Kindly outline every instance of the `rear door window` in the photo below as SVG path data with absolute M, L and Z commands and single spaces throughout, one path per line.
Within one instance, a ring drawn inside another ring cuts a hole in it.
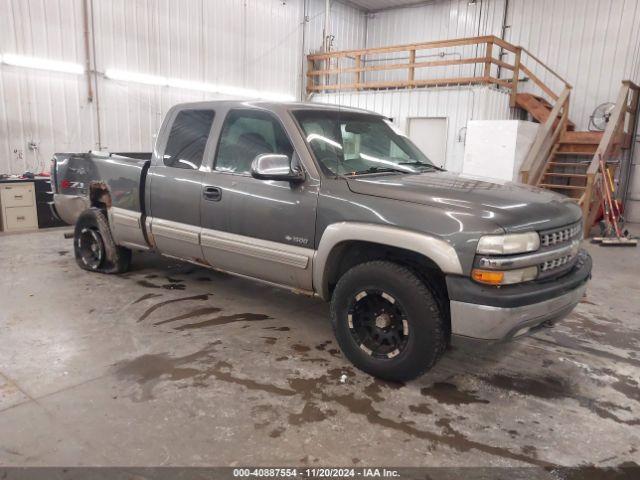
M 214 117 L 214 110 L 182 110 L 178 114 L 173 122 L 163 157 L 164 164 L 169 167 L 197 170 L 201 166 L 206 145 L 209 135 Z

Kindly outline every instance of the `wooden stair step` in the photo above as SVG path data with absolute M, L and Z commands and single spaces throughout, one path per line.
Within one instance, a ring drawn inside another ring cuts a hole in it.
M 555 172 L 547 172 L 546 171 L 545 176 L 561 177 L 570 178 L 585 178 L 588 176 L 585 174 L 563 173 Z
M 528 112 L 534 119 L 540 123 L 543 123 L 548 118 L 551 108 L 546 104 L 542 102 L 534 96 L 530 94 L 516 94 L 516 105 Z
M 581 144 L 598 145 L 603 137 L 603 132 L 574 131 L 573 131 L 569 131 L 563 133 L 560 138 L 560 144 Z
M 574 190 L 585 190 L 586 188 L 585 186 L 571 185 L 566 185 L 546 184 L 539 184 L 538 186 L 543 188 L 552 189 Z
M 582 155 L 587 156 L 592 156 L 596 153 L 598 145 L 581 144 L 565 143 L 559 143 L 558 146 L 557 152 L 567 155 L 574 155 L 578 156 Z
M 583 149 L 577 150 L 579 149 L 573 150 L 560 150 L 556 151 L 556 155 L 577 156 L 592 156 L 595 154 L 596 148 L 592 149 L 594 150 L 581 150 Z
M 552 165 L 564 167 L 573 167 L 588 168 L 590 164 L 589 163 L 573 162 L 558 162 L 552 161 L 548 163 L 548 165 Z
M 548 118 L 553 106 L 544 98 L 528 93 L 518 93 L 516 96 L 516 105 L 530 114 L 533 118 L 535 120 L 540 123 L 544 123 Z M 574 130 L 575 124 L 569 120 L 567 123 L 568 130 Z

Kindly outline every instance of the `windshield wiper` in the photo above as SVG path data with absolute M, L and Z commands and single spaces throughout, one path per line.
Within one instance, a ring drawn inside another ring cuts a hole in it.
M 386 173 L 390 172 L 403 173 L 415 173 L 405 169 L 389 167 L 381 167 L 373 166 L 365 170 L 356 171 L 349 174 L 351 175 L 355 175 L 375 173 Z
M 444 171 L 444 169 L 440 167 L 435 166 L 435 165 L 422 162 L 418 161 L 409 161 L 405 162 L 401 162 L 397 164 L 401 165 L 405 165 L 422 168 L 433 170 Z

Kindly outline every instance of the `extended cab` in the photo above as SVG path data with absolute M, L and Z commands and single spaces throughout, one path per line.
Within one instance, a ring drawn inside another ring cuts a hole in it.
M 347 357 L 362 370 L 386 379 L 405 380 L 419 376 L 436 362 L 453 335 L 493 341 L 517 337 L 566 316 L 582 298 L 591 272 L 591 259 L 580 247 L 582 235 L 581 211 L 572 200 L 552 192 L 513 183 L 493 183 L 448 172 L 432 164 L 414 144 L 382 116 L 364 111 L 312 104 L 221 101 L 178 105 L 169 111 L 158 134 L 153 153 L 136 155 L 99 153 L 54 155 L 52 171 L 56 211 L 63 220 L 75 225 L 74 253 L 81 269 L 115 274 L 127 270 L 132 251 L 147 250 L 313 294 L 331 302 L 331 318 L 338 343 Z

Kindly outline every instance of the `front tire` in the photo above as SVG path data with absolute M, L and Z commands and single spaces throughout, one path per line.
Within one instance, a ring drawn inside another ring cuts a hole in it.
M 358 368 L 381 379 L 392 381 L 407 381 L 420 376 L 434 365 L 445 350 L 447 343 L 443 316 L 434 293 L 409 269 L 401 265 L 386 261 L 371 261 L 353 267 L 340 278 L 333 293 L 331 304 L 331 319 L 337 341 L 346 357 Z
M 80 215 L 76 223 L 74 233 L 74 251 L 77 264 L 83 269 L 90 271 L 105 273 L 123 273 L 128 270 L 131 259 L 131 250 L 116 245 L 110 230 L 108 221 L 103 211 L 97 208 L 89 208 Z

